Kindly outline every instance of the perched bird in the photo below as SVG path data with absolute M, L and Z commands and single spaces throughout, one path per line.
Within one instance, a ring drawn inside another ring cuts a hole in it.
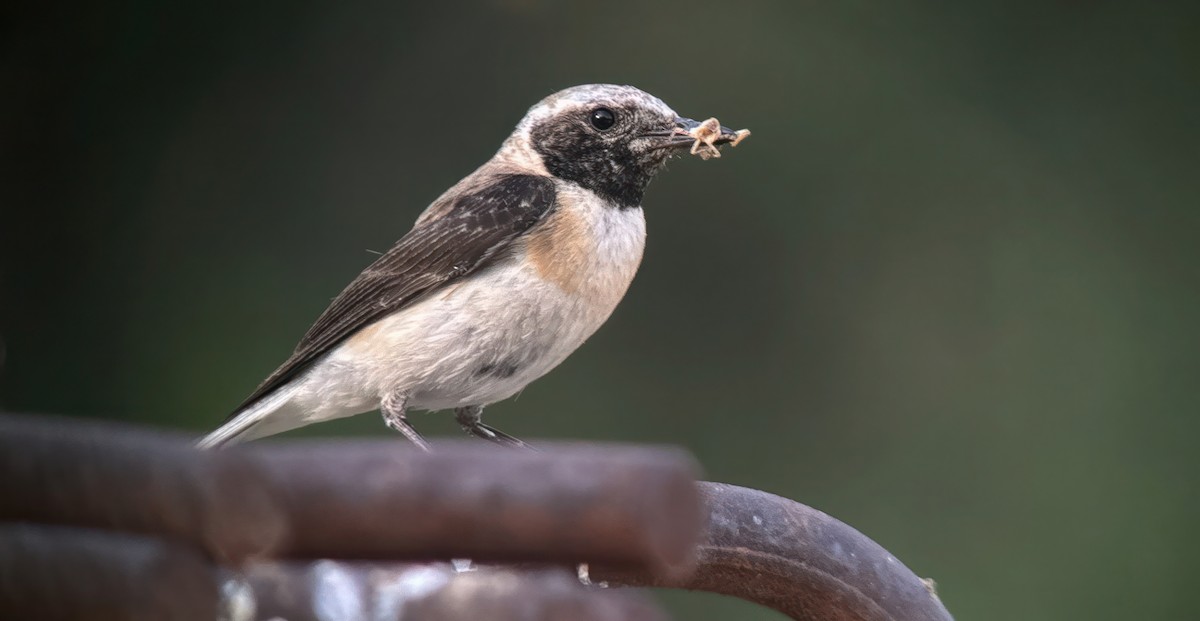
M 454 409 L 459 423 L 469 434 L 504 444 L 523 445 L 519 440 L 481 422 L 482 407 L 512 396 L 559 364 L 601 326 L 623 297 L 642 259 L 646 230 L 641 203 L 646 186 L 674 152 L 686 152 L 701 139 L 710 147 L 740 140 L 741 134 L 720 126 L 715 137 L 710 128 L 697 138 L 701 123 L 681 117 L 659 99 L 631 86 L 581 85 L 553 94 L 531 108 L 492 159 L 437 198 L 418 218 L 413 228 L 347 286 L 302 338 L 292 355 L 256 389 L 222 426 L 200 441 L 199 447 L 212 447 L 268 435 L 314 423 L 379 409 L 390 426 L 424 449 L 429 447 L 406 418 L 407 411 Z

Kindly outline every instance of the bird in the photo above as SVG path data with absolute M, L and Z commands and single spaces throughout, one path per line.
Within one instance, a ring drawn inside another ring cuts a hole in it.
M 737 142 L 746 133 L 680 116 L 660 99 L 630 85 L 586 84 L 558 91 L 532 106 L 492 158 L 439 196 L 420 214 L 412 228 L 348 284 L 308 330 L 289 357 L 220 426 L 197 443 L 199 448 L 213 448 L 379 409 L 386 424 L 425 451 L 430 444 L 414 429 L 406 414 L 415 410 L 454 410 L 457 422 L 468 434 L 507 446 L 526 447 L 524 442 L 482 422 L 483 407 L 511 397 L 561 363 L 606 321 L 626 292 L 642 260 L 647 230 L 641 202 L 648 185 L 672 155 Z

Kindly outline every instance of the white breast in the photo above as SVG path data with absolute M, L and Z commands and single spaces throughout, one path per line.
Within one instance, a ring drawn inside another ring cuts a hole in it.
M 510 256 L 366 328 L 336 349 L 307 376 L 301 395 L 310 411 L 322 411 L 318 418 L 345 416 L 376 408 L 381 397 L 398 389 L 409 393 L 409 408 L 433 410 L 492 403 L 509 397 L 559 364 L 601 326 L 627 291 L 643 255 L 646 225 L 641 208 L 621 209 L 610 206 L 589 191 L 563 183 L 556 210 L 515 245 Z

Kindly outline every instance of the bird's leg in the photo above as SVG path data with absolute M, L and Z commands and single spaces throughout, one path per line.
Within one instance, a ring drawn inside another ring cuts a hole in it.
M 406 418 L 406 410 L 407 394 L 400 392 L 394 392 L 383 399 L 380 408 L 385 424 L 389 427 L 399 432 L 423 451 L 430 452 L 431 448 L 427 441 L 413 428 Z
M 534 450 L 533 447 L 514 437 L 486 424 L 482 423 L 481 418 L 483 406 L 468 406 L 455 409 L 456 420 L 464 430 L 470 435 L 503 445 L 515 448 L 522 448 Z

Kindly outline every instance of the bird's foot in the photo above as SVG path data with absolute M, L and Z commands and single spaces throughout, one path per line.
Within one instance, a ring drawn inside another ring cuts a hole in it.
M 513 448 L 531 450 L 538 450 L 519 439 L 486 424 L 481 421 L 482 407 L 473 406 L 456 409 L 456 420 L 467 434 L 495 443 Z

